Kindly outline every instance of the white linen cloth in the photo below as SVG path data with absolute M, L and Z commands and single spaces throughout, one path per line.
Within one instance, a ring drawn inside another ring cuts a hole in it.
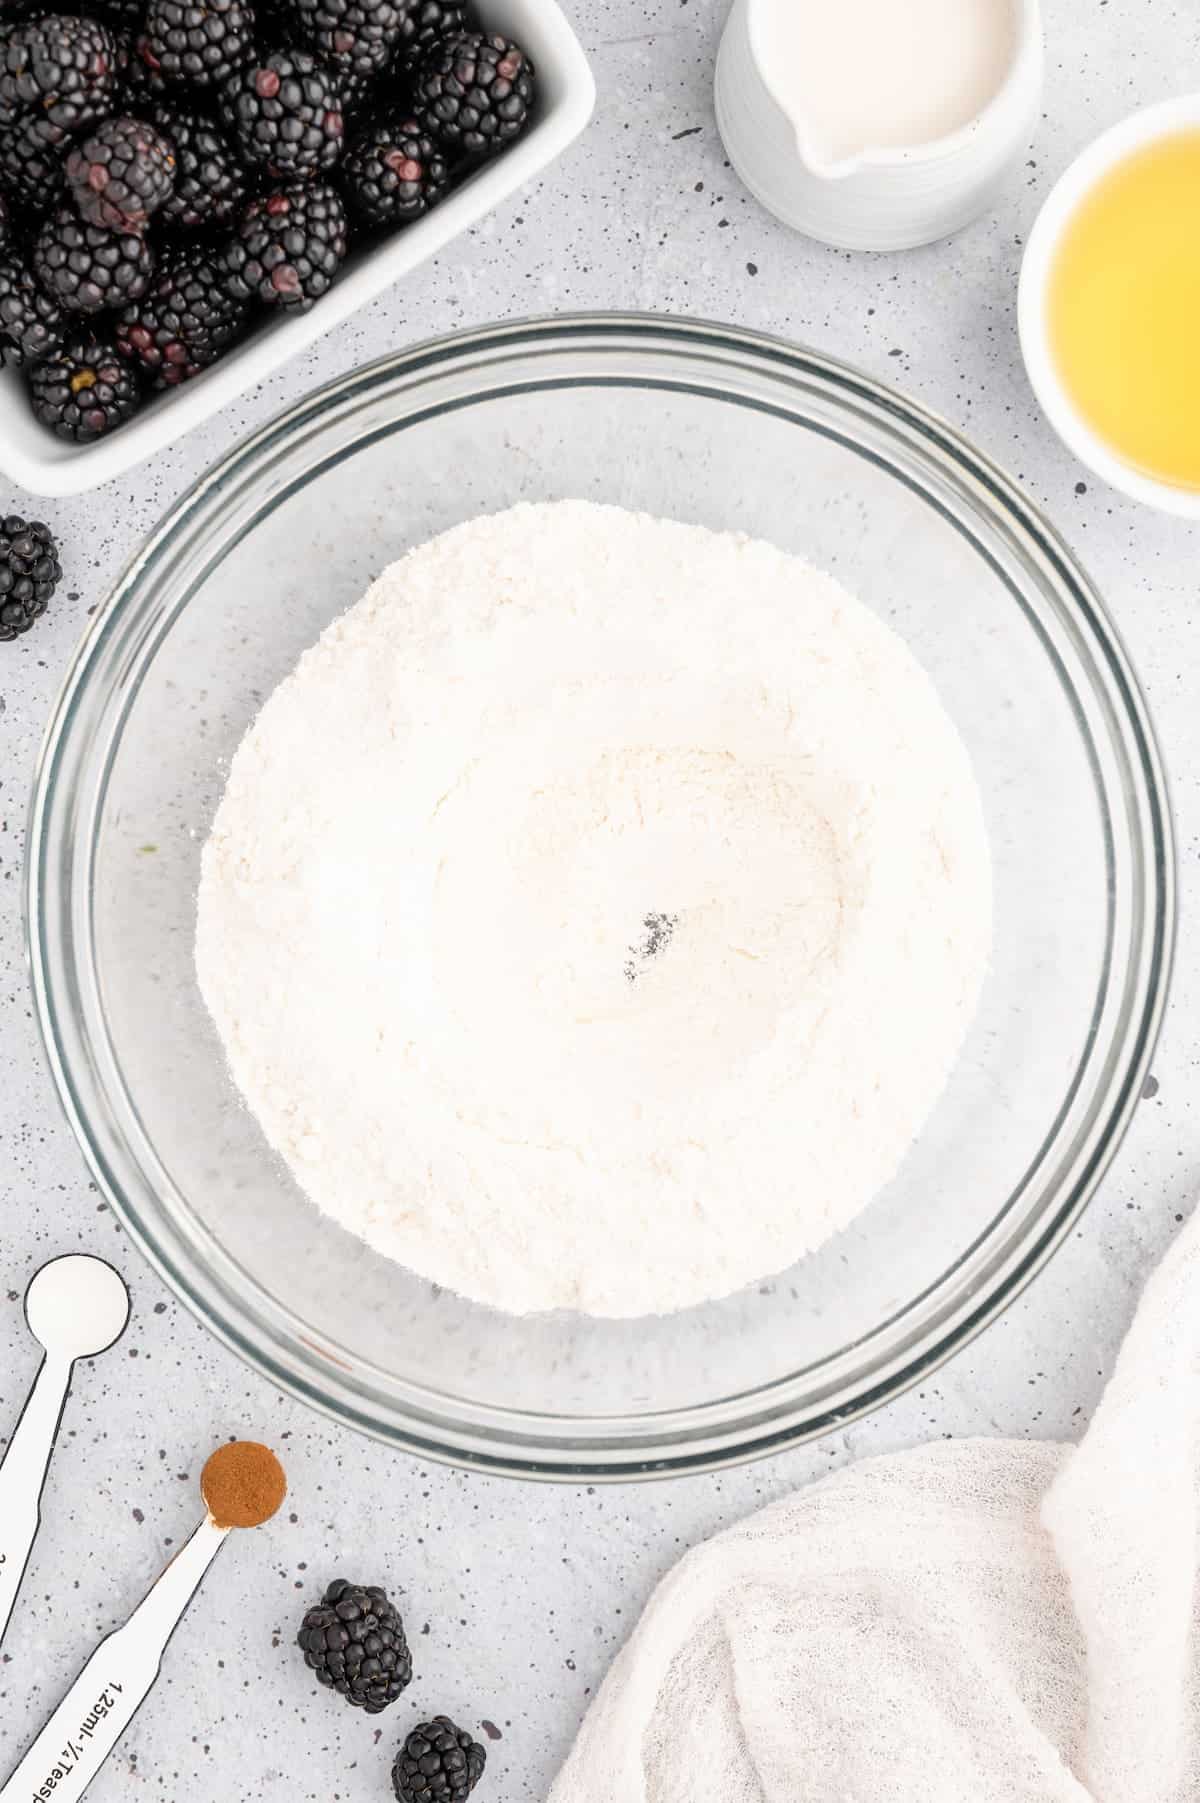
M 551 1795 L 550 1803 L 1191 1803 L 1200 1799 L 1197 1556 L 1200 1515 L 1200 1214 L 1195 1216 L 1149 1283 L 1095 1418 L 1079 1447 L 978 1438 L 866 1461 L 805 1488 L 691 1551 L 662 1582 L 601 1687 Z

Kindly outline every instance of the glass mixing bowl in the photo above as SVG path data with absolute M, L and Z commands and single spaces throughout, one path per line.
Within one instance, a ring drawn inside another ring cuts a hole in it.
M 744 331 L 658 318 L 603 316 L 508 324 L 397 354 L 319 390 L 219 463 L 175 506 L 129 567 L 83 644 L 53 716 L 36 780 L 28 861 L 28 926 L 36 1000 L 54 1077 L 97 1180 L 137 1243 L 189 1306 L 257 1369 L 333 1417 L 419 1454 L 525 1475 L 588 1479 L 658 1474 L 740 1461 L 844 1423 L 911 1384 L 993 1318 L 1049 1256 L 1095 1188 L 1137 1104 L 1164 1003 L 1173 927 L 1173 850 L 1163 772 L 1142 699 L 1114 629 L 1083 573 L 1019 490 L 942 423 L 847 367 Z M 440 1290 L 371 1252 L 307 1203 L 236 1097 L 192 974 L 198 859 L 232 753 L 265 698 L 326 624 L 402 551 L 462 519 L 519 501 L 577 495 L 763 537 L 832 571 L 901 633 L 931 674 L 975 759 L 995 865 L 996 943 L 982 1005 L 946 1092 L 896 1178 L 848 1231 L 791 1269 L 732 1297 L 664 1319 L 506 1318 Z

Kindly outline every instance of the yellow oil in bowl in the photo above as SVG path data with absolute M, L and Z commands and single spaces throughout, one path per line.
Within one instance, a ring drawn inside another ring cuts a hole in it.
M 1047 299 L 1050 348 L 1061 382 L 1079 414 L 1119 458 L 1148 475 L 1177 487 L 1200 491 L 1200 130 L 1185 130 L 1140 149 L 1106 173 L 1083 200 L 1065 227 L 1050 273 Z

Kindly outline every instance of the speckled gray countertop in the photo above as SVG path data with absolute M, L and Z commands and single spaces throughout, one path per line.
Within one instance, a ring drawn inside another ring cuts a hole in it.
M 1192 1088 L 1200 1055 L 1200 943 L 1191 934 L 1187 899 L 1200 845 L 1199 530 L 1149 515 L 1085 478 L 1037 414 L 1020 366 L 1013 305 L 1021 244 L 1048 185 L 1085 140 L 1137 104 L 1200 85 L 1200 14 L 1183 0 L 1048 0 L 1047 115 L 998 212 L 947 244 L 897 257 L 845 255 L 799 239 L 762 212 L 726 166 L 712 117 L 711 72 L 726 0 L 566 0 L 593 62 L 601 96 L 593 127 L 548 177 L 316 349 L 159 460 L 86 499 L 35 505 L 61 535 L 67 578 L 52 613 L 24 643 L 0 648 L 0 893 L 0 1432 L 7 1432 L 36 1364 L 19 1301 L 30 1272 L 49 1254 L 82 1247 L 111 1255 L 131 1279 L 136 1314 L 116 1353 L 79 1372 L 32 1567 L 0 1663 L 0 1768 L 7 1768 L 99 1634 L 116 1623 L 196 1519 L 198 1466 L 215 1440 L 236 1433 L 272 1440 L 288 1460 L 293 1492 L 275 1529 L 228 1546 L 170 1651 L 162 1679 L 89 1797 L 365 1803 L 388 1796 L 387 1766 L 400 1730 L 421 1704 L 491 1728 L 490 1803 L 542 1797 L 589 1698 L 653 1584 L 684 1548 L 741 1513 L 849 1460 L 941 1435 L 1077 1436 L 1093 1409 L 1145 1277 L 1190 1207 L 1200 1173 L 1200 1127 Z M 1182 940 L 1167 1028 L 1134 1130 L 1077 1232 L 1018 1304 L 923 1389 L 838 1437 L 738 1472 L 649 1486 L 600 1489 L 537 1487 L 426 1467 L 331 1427 L 275 1392 L 215 1343 L 144 1266 L 88 1181 L 43 1065 L 27 989 L 20 921 L 20 867 L 26 793 L 42 727 L 74 641 L 122 560 L 187 482 L 250 428 L 318 382 L 394 346 L 475 322 L 539 311 L 613 306 L 690 312 L 792 335 L 857 363 L 943 413 L 1019 477 L 1076 548 L 1109 599 L 1149 694 L 1173 778 L 1184 891 Z M 387 1717 L 369 1719 L 314 1691 L 291 1644 L 300 1606 L 331 1576 L 380 1572 L 401 1583 L 421 1679 Z

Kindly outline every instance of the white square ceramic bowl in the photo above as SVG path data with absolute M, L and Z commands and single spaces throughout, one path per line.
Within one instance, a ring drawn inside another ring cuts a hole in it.
M 261 320 L 248 338 L 200 378 L 149 399 L 131 421 L 105 439 L 80 447 L 54 437 L 32 415 L 21 371 L 0 369 L 0 472 L 36 495 L 63 496 L 96 487 L 163 449 L 394 284 L 549 166 L 586 127 L 595 103 L 595 85 L 580 43 L 555 0 L 488 0 L 484 12 L 489 30 L 506 32 L 529 53 L 538 75 L 538 102 L 535 120 L 514 146 L 476 171 L 432 213 L 375 247 L 351 256 L 335 287 L 306 314 Z

